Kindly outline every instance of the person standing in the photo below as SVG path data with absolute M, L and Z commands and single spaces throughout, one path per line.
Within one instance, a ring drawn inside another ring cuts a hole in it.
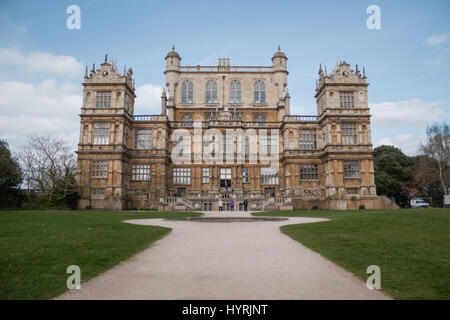
M 245 198 L 243 203 L 244 207 L 244 211 L 247 211 L 248 207 L 248 200 L 246 199 Z
M 233 211 L 234 211 L 234 201 L 232 198 L 230 201 L 230 210 Z
M 219 199 L 218 206 L 219 204 L 219 211 L 223 211 L 222 204 L 223 206 L 222 199 Z

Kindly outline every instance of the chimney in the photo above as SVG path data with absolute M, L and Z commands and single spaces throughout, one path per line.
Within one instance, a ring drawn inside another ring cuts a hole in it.
M 165 88 L 163 88 L 163 90 L 161 98 L 161 115 L 166 115 L 167 98 Z

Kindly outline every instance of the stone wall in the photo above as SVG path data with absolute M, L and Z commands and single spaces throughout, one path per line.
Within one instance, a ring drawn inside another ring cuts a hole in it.
M 303 209 L 311 209 L 315 206 L 321 210 L 359 210 L 360 205 L 364 205 L 366 209 L 398 209 L 399 207 L 388 198 L 385 196 L 378 196 L 374 197 L 361 198 L 357 200 L 341 199 L 312 200 L 293 199 L 293 206 L 294 210 Z

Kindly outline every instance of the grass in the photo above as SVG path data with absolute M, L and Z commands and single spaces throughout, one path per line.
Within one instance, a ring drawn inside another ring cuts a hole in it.
M 81 269 L 81 281 L 86 281 L 146 248 L 151 244 L 170 232 L 169 228 L 134 225 L 120 222 L 129 219 L 198 216 L 200 213 L 173 212 L 169 213 L 156 212 L 97 211 L 40 210 L 38 211 L 0 211 L 0 299 L 47 299 L 55 297 L 66 290 L 66 282 L 68 275 L 65 271 L 69 265 L 78 265 Z
M 325 257 L 350 271 L 363 280 L 367 280 L 366 268 L 370 265 L 378 265 L 381 269 L 381 288 L 396 299 L 450 299 L 450 209 L 406 209 L 400 210 L 330 211 L 315 211 L 305 210 L 286 212 L 265 212 L 254 214 L 260 216 L 285 216 L 308 217 L 322 217 L 331 219 L 331 221 L 318 223 L 290 225 L 280 227 L 282 232 Z

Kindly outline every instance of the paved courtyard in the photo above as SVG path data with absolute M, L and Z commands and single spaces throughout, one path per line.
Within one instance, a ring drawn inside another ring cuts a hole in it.
M 367 289 L 365 282 L 309 249 L 281 233 L 278 227 L 288 224 L 313 223 L 322 223 L 328 219 L 320 218 L 297 218 L 280 221 L 230 222 L 168 221 L 161 219 L 146 219 L 125 221 L 129 223 L 145 225 L 169 227 L 174 230 L 165 237 L 135 256 L 82 285 L 82 289 L 64 293 L 57 299 L 391 299 L 380 291 Z M 250 213 L 238 212 L 206 212 L 204 217 L 250 217 Z M 367 265 L 360 268 L 366 269 Z

